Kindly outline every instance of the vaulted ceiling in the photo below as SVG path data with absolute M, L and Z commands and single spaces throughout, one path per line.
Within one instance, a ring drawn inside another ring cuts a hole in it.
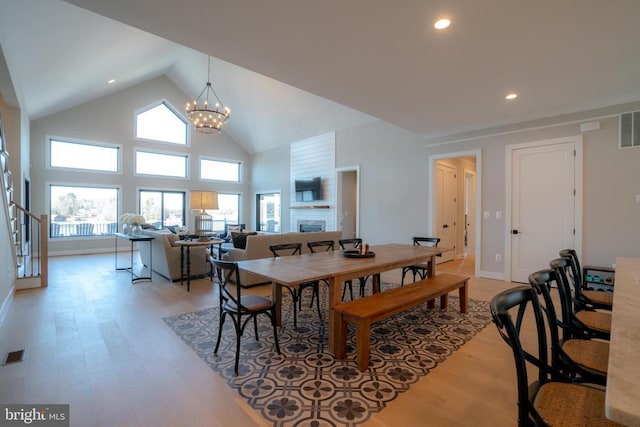
M 31 118 L 36 119 L 165 73 L 188 97 L 197 96 L 206 81 L 207 55 L 212 55 L 212 82 L 219 95 L 232 109 L 232 119 L 224 131 L 251 153 L 329 131 L 354 126 L 379 118 L 427 139 L 640 100 L 640 25 L 640 2 L 636 0 L 540 0 L 533 2 L 458 0 L 365 0 L 305 2 L 294 0 L 249 0 L 233 2 L 210 0 L 159 1 L 155 0 L 0 0 L 0 41 L 17 100 Z M 449 30 L 435 31 L 433 22 L 444 15 L 453 21 Z M 10 93 L 0 62 L 0 89 L 8 100 Z M 520 95 L 513 101 L 504 100 L 509 91 Z

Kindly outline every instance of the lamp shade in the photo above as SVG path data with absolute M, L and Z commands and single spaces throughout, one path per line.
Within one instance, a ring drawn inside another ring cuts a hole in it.
M 214 191 L 195 190 L 191 192 L 191 199 L 190 210 L 200 210 L 203 212 L 206 210 L 213 210 L 218 209 L 218 193 Z

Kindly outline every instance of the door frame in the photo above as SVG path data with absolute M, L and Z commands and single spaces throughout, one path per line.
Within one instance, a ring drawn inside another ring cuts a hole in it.
M 505 253 L 504 259 L 505 281 L 511 281 L 512 274 L 511 267 L 512 241 L 511 233 L 512 225 L 512 188 L 513 152 L 519 149 L 530 148 L 569 143 L 573 143 L 575 148 L 575 154 L 574 185 L 575 189 L 574 206 L 574 216 L 575 232 L 574 237 L 575 249 L 579 256 L 581 256 L 582 250 L 583 206 L 583 135 L 574 135 L 565 137 L 534 141 L 510 145 L 506 145 L 506 152 L 505 183 L 506 187 L 505 202 Z
M 478 201 L 482 201 L 482 149 L 478 149 L 466 151 L 455 152 L 433 155 L 429 156 L 427 168 L 427 176 L 428 182 L 427 186 L 428 192 L 427 199 L 429 203 L 427 211 L 427 228 L 432 236 L 434 232 L 434 224 L 435 218 L 433 206 L 434 206 L 435 188 L 434 189 L 435 181 L 434 177 L 435 171 L 436 161 L 446 159 L 468 157 L 475 157 L 476 161 L 476 219 L 475 242 L 475 257 L 474 276 L 480 276 L 480 267 L 482 258 L 481 247 L 482 224 L 480 220 L 481 209 L 478 208 Z
M 342 210 L 342 174 L 346 172 L 356 172 L 356 224 L 355 229 L 357 237 L 361 237 L 360 234 L 360 179 L 361 181 L 360 172 L 360 165 L 353 165 L 337 168 L 335 169 L 336 177 L 336 199 L 335 222 L 337 227 L 340 223 L 340 217 Z
M 468 183 L 471 176 L 475 185 L 477 178 L 477 172 L 466 168 L 465 167 L 463 171 L 464 175 L 464 202 L 466 207 L 469 200 L 469 192 L 470 194 Z M 477 196 L 475 193 L 475 189 L 474 187 L 473 208 L 473 212 L 474 214 L 472 219 L 473 223 L 473 231 L 477 226 L 476 222 L 475 224 L 478 209 L 477 208 Z M 475 242 L 476 238 L 475 233 L 473 233 L 473 250 L 475 250 Z M 464 226 L 466 230 L 467 225 L 465 222 Z M 466 246 L 469 247 L 469 245 Z

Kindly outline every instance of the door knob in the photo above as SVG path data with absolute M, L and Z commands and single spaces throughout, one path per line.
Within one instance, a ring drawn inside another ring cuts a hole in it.
M 513 235 L 517 235 L 519 234 L 519 230 L 515 229 L 513 229 L 512 232 Z

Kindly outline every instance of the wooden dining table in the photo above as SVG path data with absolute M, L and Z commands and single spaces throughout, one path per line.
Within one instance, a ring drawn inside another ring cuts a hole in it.
M 627 426 L 640 426 L 640 268 L 640 258 L 617 258 L 616 263 L 610 346 L 606 389 L 605 408 L 606 417 L 611 420 Z
M 365 276 L 373 275 L 374 285 L 374 292 L 380 292 L 379 273 L 392 270 L 419 263 L 429 263 L 428 276 L 435 275 L 435 257 L 445 249 L 404 244 L 386 244 L 374 246 L 370 249 L 376 256 L 364 258 L 351 258 L 344 256 L 341 251 L 333 251 L 274 258 L 266 258 L 242 261 L 237 261 L 240 269 L 262 276 L 272 281 L 273 285 L 273 298 L 276 303 L 276 323 L 281 326 L 282 286 L 296 288 L 301 284 L 309 281 L 325 279 L 329 283 L 328 312 L 328 347 L 330 352 L 336 354 L 338 344 L 342 338 L 336 327 L 337 323 L 334 310 L 335 305 L 341 302 L 341 292 L 343 282 Z

